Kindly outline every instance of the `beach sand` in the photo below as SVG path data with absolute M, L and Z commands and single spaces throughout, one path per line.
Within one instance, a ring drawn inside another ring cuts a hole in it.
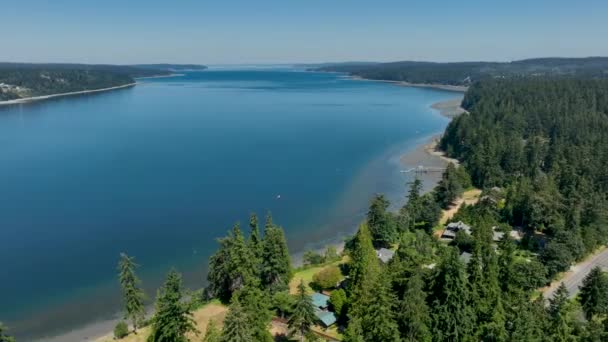
M 32 97 L 3 101 L 0 101 L 0 105 L 22 104 L 35 101 L 39 101 L 53 98 L 60 97 L 78 95 L 108 91 L 126 88 L 135 86 L 138 83 L 131 83 L 127 84 L 113 87 L 98 89 L 64 93 L 48 95 Z

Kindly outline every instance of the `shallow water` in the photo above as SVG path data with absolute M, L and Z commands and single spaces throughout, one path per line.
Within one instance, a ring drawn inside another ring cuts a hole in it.
M 364 214 L 371 194 L 385 192 L 395 201 L 402 199 L 407 176 L 399 172 L 398 154 L 423 142 L 424 138 L 442 131 L 449 121 L 428 107 L 433 103 L 454 97 L 454 93 L 438 90 L 400 87 L 383 83 L 350 80 L 339 75 L 270 69 L 266 70 L 212 70 L 171 78 L 148 79 L 133 88 L 87 96 L 59 98 L 37 103 L 0 107 L 0 229 L 2 272 L 0 284 L 0 319 L 12 328 L 10 332 L 25 340 L 54 334 L 112 316 L 120 307 L 119 287 L 115 279 L 117 257 L 122 250 L 135 257 L 142 266 L 139 271 L 150 298 L 171 266 L 183 272 L 187 287 L 203 287 L 208 255 L 216 248 L 215 240 L 240 219 L 245 230 L 249 212 L 257 211 L 262 221 L 266 210 L 272 211 L 274 220 L 285 228 L 291 252 L 317 247 L 351 233 Z

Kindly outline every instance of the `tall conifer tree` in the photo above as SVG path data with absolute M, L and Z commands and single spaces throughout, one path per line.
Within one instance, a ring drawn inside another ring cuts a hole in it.
M 424 283 L 420 274 L 416 273 L 407 280 L 405 292 L 399 306 L 398 317 L 399 328 L 404 341 L 413 342 L 426 342 L 431 341 L 430 324 L 431 324 L 430 311 L 426 301 L 426 294 L 424 291 Z
M 134 331 L 137 331 L 138 324 L 144 319 L 144 292 L 139 286 L 140 281 L 135 274 L 135 269 L 138 265 L 134 262 L 134 258 L 129 256 L 125 253 L 121 253 L 118 266 L 119 276 L 119 281 L 121 286 L 125 308 L 124 318 L 131 321 Z
M 470 305 L 468 284 L 464 267 L 454 249 L 450 248 L 447 253 L 436 268 L 435 274 L 431 284 L 431 290 L 429 294 L 429 300 L 432 316 L 432 333 L 436 341 L 472 341 L 475 323 L 475 318 Z
M 245 311 L 237 297 L 235 297 L 230 306 L 229 311 L 224 321 L 224 326 L 222 332 L 221 342 L 249 342 L 253 341 L 253 332 L 249 323 L 249 320 Z
M 311 331 L 311 327 L 313 326 L 316 319 L 312 299 L 306 292 L 306 288 L 302 279 L 298 286 L 298 290 L 295 301 L 293 311 L 288 321 L 288 325 L 292 334 L 298 334 L 300 337 L 300 341 L 304 341 L 304 337 Z
M 156 306 L 156 311 L 152 325 L 152 332 L 148 340 L 150 342 L 187 342 L 186 334 L 191 333 L 198 334 L 192 314 L 188 304 L 182 302 L 183 297 L 182 292 L 182 282 L 181 275 L 174 270 L 170 270 L 165 283 L 158 292 Z
M 580 294 L 579 298 L 587 320 L 591 320 L 593 316 L 598 315 L 605 316 L 608 312 L 608 276 L 600 269 L 602 268 L 595 266 L 583 280 L 583 284 L 580 289 Z
M 283 230 L 282 228 L 270 225 L 265 228 L 263 244 L 262 273 L 262 284 L 273 293 L 279 292 L 283 290 L 287 289 L 291 276 L 291 264 L 288 249 Z

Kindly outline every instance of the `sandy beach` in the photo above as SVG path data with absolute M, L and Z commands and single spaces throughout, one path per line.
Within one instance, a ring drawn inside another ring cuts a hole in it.
M 131 83 L 123 85 L 113 87 L 91 90 L 64 93 L 48 95 L 32 97 L 18 99 L 5 101 L 0 101 L 0 105 L 7 105 L 28 103 L 30 102 L 44 100 L 52 98 L 68 96 L 79 95 L 93 93 L 109 91 L 131 87 L 135 86 L 138 83 L 134 82 L 136 83 Z
M 355 80 L 364 81 L 369 81 L 389 83 L 401 86 L 412 87 L 429 88 L 445 90 L 460 93 L 464 93 L 468 90 L 468 86 L 461 86 L 441 84 L 414 83 L 402 81 L 387 80 L 383 80 L 369 79 L 354 75 L 349 75 L 345 77 Z

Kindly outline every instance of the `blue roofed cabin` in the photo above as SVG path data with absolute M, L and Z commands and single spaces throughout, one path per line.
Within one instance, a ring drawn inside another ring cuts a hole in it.
M 326 328 L 336 323 L 337 319 L 334 313 L 328 310 L 329 302 L 329 296 L 316 292 L 311 295 L 312 302 L 315 307 L 315 314 L 320 324 L 325 328 Z

